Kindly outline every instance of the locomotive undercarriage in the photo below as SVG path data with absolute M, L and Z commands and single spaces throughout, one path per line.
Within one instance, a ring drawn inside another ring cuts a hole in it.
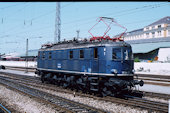
M 98 76 L 80 75 L 76 75 L 64 73 L 56 73 L 52 72 L 40 71 L 39 74 L 41 77 L 41 81 L 44 82 L 48 82 L 54 84 L 55 84 L 64 88 L 68 88 L 72 90 L 81 91 L 84 93 L 92 94 L 96 94 L 102 96 L 117 96 L 119 97 L 125 95 L 133 94 L 134 89 L 135 85 L 139 85 L 141 86 L 143 85 L 143 81 L 134 80 L 133 77 L 134 76 L 114 76 L 110 77 L 106 76 Z M 140 96 L 142 97 L 142 93 Z

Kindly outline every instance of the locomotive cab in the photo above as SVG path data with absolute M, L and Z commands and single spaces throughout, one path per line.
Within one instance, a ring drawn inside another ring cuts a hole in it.
M 133 56 L 132 51 L 130 45 L 129 47 L 125 47 L 115 48 L 113 47 L 111 52 L 112 56 L 111 57 L 111 68 L 113 69 L 110 69 L 110 72 L 114 74 L 133 74 L 133 70 L 134 66 L 133 61 Z
M 132 50 L 130 45 L 126 44 L 124 47 L 122 44 L 118 46 L 119 45 L 114 45 L 110 44 L 109 46 L 107 45 L 102 47 L 94 48 L 98 50 L 98 59 L 96 59 L 98 63 L 99 67 L 97 73 L 104 73 L 116 75 L 121 75 L 125 74 L 130 75 L 134 74 L 133 71 L 134 67 L 134 63 Z M 97 68 L 97 66 L 94 67 Z M 95 60 L 95 55 L 94 58 Z M 93 72 L 93 69 L 92 70 Z

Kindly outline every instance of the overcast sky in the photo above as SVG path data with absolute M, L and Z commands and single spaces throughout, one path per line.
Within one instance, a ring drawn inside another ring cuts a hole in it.
M 80 37 L 85 38 L 90 38 L 91 36 L 87 31 L 97 22 L 96 19 L 103 16 L 108 17 L 114 18 L 117 22 L 127 28 L 127 31 L 131 31 L 133 30 L 142 28 L 166 16 L 170 16 L 170 3 L 166 2 L 60 2 L 61 6 L 61 40 L 69 40 L 77 36 L 76 31 L 80 29 Z M 0 53 L 9 53 L 14 52 L 21 53 L 25 53 L 26 47 L 26 39 L 29 38 L 29 50 L 38 49 L 40 48 L 42 44 L 49 42 L 54 42 L 55 21 L 56 9 L 56 2 L 0 2 Z M 102 23 L 101 23 L 92 30 L 93 35 L 98 36 L 102 35 L 107 27 Z M 108 34 L 109 36 L 113 36 L 122 31 L 118 28 L 113 26 L 112 30 Z

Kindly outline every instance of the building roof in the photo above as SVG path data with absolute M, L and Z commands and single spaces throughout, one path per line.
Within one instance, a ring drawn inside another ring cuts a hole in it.
M 163 23 L 170 24 L 170 16 L 165 16 L 167 17 L 162 18 L 157 21 L 152 23 L 153 24 L 147 25 L 150 26 L 161 24 Z M 133 35 L 139 34 L 143 32 L 143 28 L 139 28 L 141 29 L 135 29 L 137 30 L 130 31 L 124 34 L 124 36 L 128 36 L 128 34 Z
M 142 32 L 143 32 L 143 28 L 139 29 L 138 29 L 125 33 L 124 36 L 128 36 L 128 34 L 133 35 L 138 34 Z
M 170 47 L 170 42 L 159 42 L 155 43 L 147 43 L 135 44 L 131 44 L 133 53 L 147 53 L 156 49 L 161 48 Z
M 151 26 L 165 23 L 168 24 L 170 24 L 170 16 L 167 16 L 163 18 L 147 26 Z
M 124 41 L 130 44 L 135 44 L 148 43 L 152 43 L 165 42 L 170 42 L 170 37 L 163 37 L 159 38 L 155 38 L 145 39 L 131 40 L 126 40 Z
M 129 32 L 127 33 L 139 32 L 143 31 L 143 28 L 139 29 L 137 29 Z

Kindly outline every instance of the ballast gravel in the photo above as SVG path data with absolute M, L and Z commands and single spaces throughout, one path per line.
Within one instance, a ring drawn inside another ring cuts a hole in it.
M 142 97 L 148 100 L 151 100 L 157 102 L 168 103 L 168 100 L 158 98 L 154 97 L 156 98 L 146 97 Z
M 5 106 L 9 106 L 17 111 L 17 113 L 57 113 L 57 111 L 55 111 L 52 107 L 39 102 L 38 102 L 32 98 L 29 97 L 16 92 L 6 88 L 7 87 L 5 87 L 1 85 L 0 86 L 0 100 L 7 104 L 9 104 Z M 10 112 L 14 113 L 13 111 Z
M 148 113 L 148 111 L 135 108 L 133 108 L 119 104 L 117 104 L 109 102 L 98 100 L 96 100 L 92 98 L 78 96 L 74 96 L 74 94 L 62 93 L 58 92 L 45 89 L 38 89 L 40 90 L 51 94 L 65 98 L 71 100 L 84 104 L 95 107 L 96 108 L 102 109 L 109 112 L 114 113 Z
M 15 107 L 15 110 L 16 108 L 18 112 L 25 113 L 57 113 L 51 106 L 45 105 L 42 103 L 38 102 L 32 98 L 29 97 L 18 93 L 14 91 L 10 90 L 5 87 L 0 85 L 0 99 L 4 101 L 10 105 L 7 106 Z M 103 109 L 109 112 L 114 113 L 148 113 L 148 111 L 139 109 L 140 108 L 131 108 L 131 107 L 113 103 L 99 100 L 96 100 L 92 98 L 78 96 L 74 96 L 74 94 L 70 94 L 62 93 L 58 92 L 39 88 L 34 88 L 45 92 L 68 99 L 81 103 L 86 104 L 90 106 L 92 106 L 96 108 Z

